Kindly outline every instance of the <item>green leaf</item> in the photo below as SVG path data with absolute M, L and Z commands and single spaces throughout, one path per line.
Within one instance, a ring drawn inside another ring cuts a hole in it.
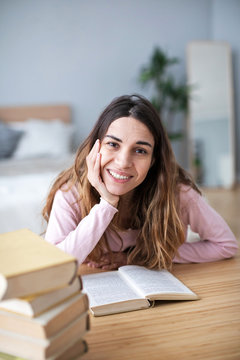
M 174 133 L 168 133 L 168 136 L 171 141 L 175 140 L 179 140 L 183 138 L 184 134 L 181 132 L 176 132 Z

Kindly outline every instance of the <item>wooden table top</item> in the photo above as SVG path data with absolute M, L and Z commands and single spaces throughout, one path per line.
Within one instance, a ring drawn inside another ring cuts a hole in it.
M 175 275 L 202 298 L 196 301 L 167 301 L 157 302 L 154 308 L 100 317 L 91 317 L 91 328 L 86 337 L 89 348 L 88 353 L 83 356 L 83 360 L 125 360 L 146 359 L 151 360 L 156 359 L 160 360 L 183 359 L 219 360 L 240 359 L 240 252 L 235 258 L 214 263 L 196 264 L 175 264 L 173 270 Z M 83 265 L 79 269 L 80 274 L 95 272 Z

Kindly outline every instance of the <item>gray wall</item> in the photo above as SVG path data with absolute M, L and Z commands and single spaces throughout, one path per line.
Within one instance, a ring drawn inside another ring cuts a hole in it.
M 142 65 L 147 61 L 154 46 L 158 45 L 165 49 L 170 56 L 178 56 L 182 63 L 174 69 L 179 78 L 186 75 L 185 54 L 187 43 L 192 40 L 219 39 L 229 41 L 233 45 L 236 56 L 240 54 L 240 41 L 236 38 L 240 31 L 240 0 L 133 0 L 24 0 L 0 0 L 0 47 L 1 51 L 0 68 L 0 106 L 43 103 L 69 103 L 73 110 L 73 119 L 77 126 L 76 141 L 80 142 L 85 138 L 103 107 L 114 97 L 126 93 L 139 92 L 148 96 L 147 90 L 142 90 L 137 81 L 137 76 Z M 238 140 L 240 132 L 239 107 L 238 102 Z M 239 59 L 234 70 L 239 73 Z M 239 95 L 239 82 L 236 86 Z
M 219 41 L 223 40 L 228 42 L 231 47 L 232 51 L 233 68 L 234 96 L 234 101 L 235 123 L 235 136 L 236 152 L 237 172 L 238 182 L 240 182 L 240 0 L 232 0 L 228 1 L 224 0 L 213 0 L 212 25 L 212 39 Z

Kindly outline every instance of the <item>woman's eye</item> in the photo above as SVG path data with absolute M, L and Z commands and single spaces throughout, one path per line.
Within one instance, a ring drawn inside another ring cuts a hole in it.
M 136 149 L 136 153 L 141 154 L 147 154 L 147 151 L 144 149 Z
M 117 143 L 113 142 L 108 142 L 107 145 L 111 147 L 115 148 L 119 145 Z

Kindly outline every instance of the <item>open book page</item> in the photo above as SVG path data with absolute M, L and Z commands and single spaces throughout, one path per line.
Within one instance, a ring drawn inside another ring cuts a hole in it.
M 166 270 L 150 270 L 141 266 L 130 265 L 126 265 L 119 268 L 118 270 L 123 278 L 125 279 L 138 294 L 144 297 L 149 297 L 151 300 L 151 295 L 162 294 L 182 294 L 187 296 L 190 295 L 197 298 L 197 296 L 180 281 L 169 272 Z M 157 297 L 154 298 L 157 299 Z
M 86 292 L 88 295 L 91 308 L 92 307 L 131 300 L 136 299 L 142 299 L 142 296 L 135 292 L 119 275 L 118 271 L 111 271 L 109 272 L 100 273 L 84 275 L 82 276 L 83 286 L 83 292 Z

